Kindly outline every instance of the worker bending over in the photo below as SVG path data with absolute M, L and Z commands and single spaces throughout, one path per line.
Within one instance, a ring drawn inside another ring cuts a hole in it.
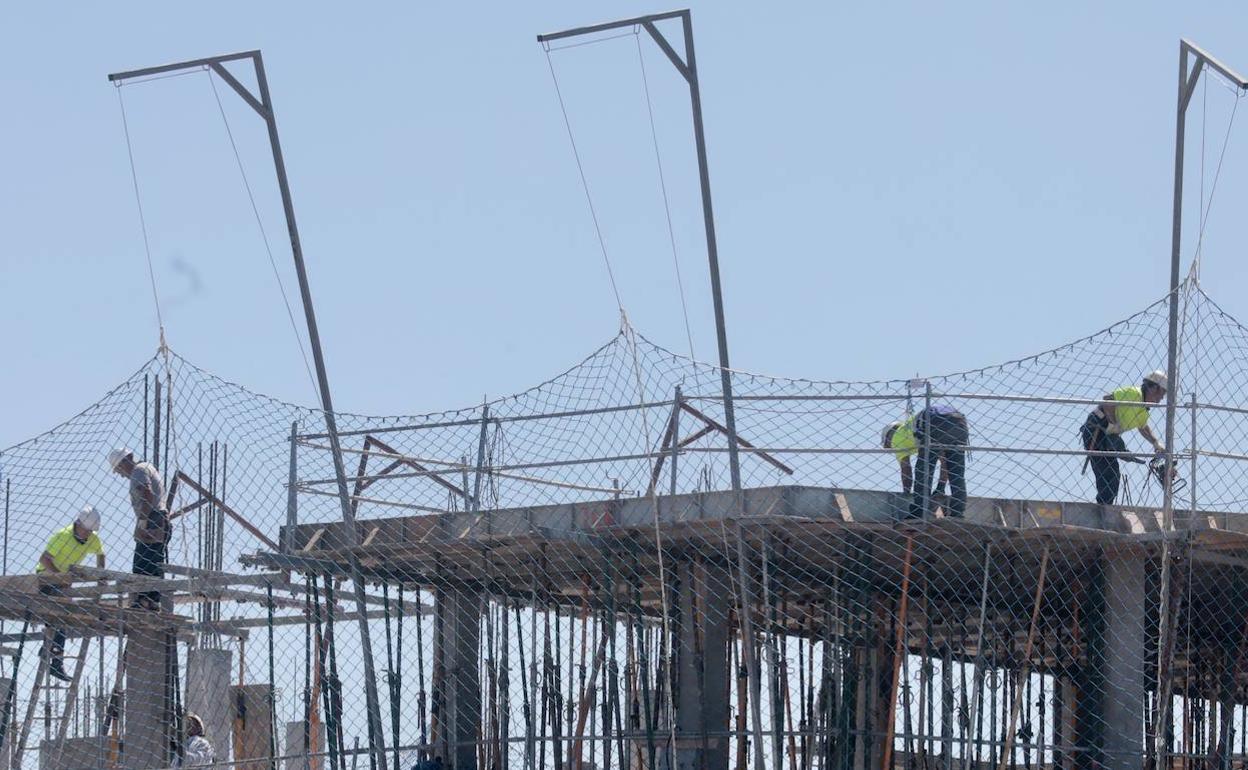
M 1121 387 L 1104 396 L 1103 401 L 1090 414 L 1079 431 L 1084 449 L 1090 452 L 1127 452 L 1122 435 L 1136 429 L 1152 446 L 1156 454 L 1164 453 L 1164 448 L 1148 426 L 1149 406 L 1124 403 L 1131 402 L 1150 404 L 1158 404 L 1167 393 L 1168 383 L 1166 374 L 1158 370 L 1145 375 L 1141 385 Z M 1113 504 L 1118 494 L 1121 477 L 1119 456 L 1091 454 L 1086 458 L 1084 467 L 1091 466 L 1096 484 L 1096 503 L 1101 504 Z
M 72 524 L 53 532 L 36 566 L 36 574 L 62 574 L 81 562 L 88 555 L 95 554 L 97 567 L 103 569 L 105 565 L 104 549 L 97 533 L 100 523 L 100 515 L 92 505 L 86 505 L 80 510 Z M 53 629 L 51 644 L 43 650 L 49 661 L 48 674 L 63 681 L 71 680 L 63 669 L 64 648 L 66 637 L 64 629 Z M 39 591 L 46 596 L 63 596 L 63 586 L 48 582 L 40 581 Z
M 131 450 L 117 447 L 108 454 L 108 461 L 114 472 L 128 479 L 131 504 L 136 517 L 134 533 L 135 545 L 132 570 L 134 574 L 163 578 L 163 566 L 167 557 L 167 544 L 171 535 L 171 531 L 164 484 L 158 471 L 152 464 L 137 460 Z M 132 604 L 154 610 L 159 610 L 159 591 L 139 594 Z
M 932 499 L 931 479 L 934 463 L 940 462 L 940 474 L 937 490 L 947 485 L 950 490 L 949 517 L 960 517 L 964 516 L 966 501 L 965 463 L 965 448 L 969 442 L 969 428 L 966 418 L 955 408 L 942 404 L 933 404 L 907 420 L 894 422 L 885 427 L 882 436 L 883 447 L 892 450 L 899 463 L 903 493 L 913 493 L 907 518 L 921 518 L 925 516 L 923 501 Z M 918 459 L 912 476 L 910 458 L 916 455 Z

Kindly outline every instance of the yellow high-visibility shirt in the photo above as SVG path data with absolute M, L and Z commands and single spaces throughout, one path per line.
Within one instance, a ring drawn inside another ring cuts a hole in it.
M 914 432 L 914 417 L 908 417 L 899 427 L 894 430 L 890 443 L 890 447 L 899 461 L 903 461 L 917 454 L 917 444 Z
M 64 528 L 56 531 L 49 540 L 45 550 L 52 558 L 54 564 L 59 572 L 66 572 L 69 567 L 79 564 L 87 555 L 104 553 L 102 543 L 96 533 L 91 533 L 85 542 L 78 541 L 74 534 L 74 525 L 72 524 Z M 38 574 L 45 571 L 44 565 L 40 562 L 35 569 Z
M 1115 409 L 1118 423 L 1123 433 L 1140 428 L 1148 424 L 1149 410 L 1141 406 L 1131 406 L 1115 404 Z M 1114 402 L 1125 401 L 1143 402 L 1142 389 L 1138 386 L 1126 386 L 1114 390 L 1112 394 Z

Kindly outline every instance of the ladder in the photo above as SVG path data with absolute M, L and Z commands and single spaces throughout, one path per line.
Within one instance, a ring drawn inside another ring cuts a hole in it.
M 41 694 L 47 699 L 50 707 L 53 695 L 60 692 L 63 696 L 63 703 L 55 735 L 55 741 L 61 744 L 65 739 L 90 646 L 91 636 L 83 636 L 77 656 L 63 656 L 67 660 L 74 660 L 74 670 L 69 682 L 53 684 L 49 673 L 50 657 L 50 637 L 45 634 L 45 648 L 40 654 L 39 665 L 21 729 L 17 736 L 12 757 L 12 767 L 20 768 L 23 755 L 28 744 Z M 52 739 L 51 729 L 45 729 L 45 737 Z

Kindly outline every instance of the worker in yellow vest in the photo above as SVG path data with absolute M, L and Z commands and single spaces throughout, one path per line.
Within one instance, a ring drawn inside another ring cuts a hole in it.
M 1080 435 L 1084 449 L 1090 452 L 1113 452 L 1124 453 L 1128 451 L 1122 436 L 1135 429 L 1149 442 L 1156 453 L 1164 453 L 1164 447 L 1148 426 L 1150 404 L 1160 403 L 1168 391 L 1168 380 L 1165 373 L 1159 370 L 1145 375 L 1140 386 L 1121 387 L 1104 396 L 1103 402 L 1093 410 L 1081 428 Z M 1090 454 L 1085 461 L 1085 467 L 1091 465 L 1096 485 L 1096 503 L 1101 504 L 1113 504 L 1118 494 L 1121 477 L 1119 457 L 1112 455 Z
M 69 568 L 78 564 L 88 555 L 95 554 L 98 568 L 103 569 L 105 564 L 104 548 L 97 534 L 100 524 L 100 515 L 93 506 L 87 505 L 80 510 L 73 523 L 54 532 L 39 559 L 36 568 L 36 574 L 58 574 L 67 572 Z M 63 669 L 65 634 L 62 629 L 53 629 L 51 644 L 44 651 L 49 660 L 48 673 L 53 677 L 68 682 L 70 678 Z M 39 591 L 48 596 L 60 596 L 63 587 L 52 583 L 41 583 Z
M 899 464 L 903 493 L 912 494 L 912 501 L 906 514 L 906 518 L 924 518 L 930 515 L 930 510 L 924 510 L 924 503 L 930 508 L 932 494 L 931 481 L 935 465 L 939 462 L 940 470 L 936 491 L 947 486 L 951 492 L 946 516 L 960 519 L 965 512 L 967 494 L 965 473 L 966 447 L 969 443 L 969 428 L 966 418 L 960 411 L 946 404 L 933 404 L 906 420 L 891 423 L 882 430 L 882 447 L 892 451 Z M 912 473 L 910 458 L 917 455 L 916 466 Z

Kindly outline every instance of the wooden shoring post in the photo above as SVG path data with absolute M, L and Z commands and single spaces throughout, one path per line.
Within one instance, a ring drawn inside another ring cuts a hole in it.
M 905 768 L 914 768 L 916 758 L 920 753 L 915 744 L 916 732 L 913 727 L 913 706 L 912 693 L 913 687 L 911 679 L 910 656 L 908 652 L 902 656 L 900 665 L 901 669 L 901 684 L 898 696 L 902 713 L 902 744 L 906 753 Z M 921 747 L 922 741 L 921 735 L 922 729 L 920 724 L 918 742 Z M 919 712 L 920 720 L 923 710 L 920 702 Z M 919 689 L 921 700 L 922 694 L 921 685 Z M 895 714 L 891 714 L 891 719 L 895 720 Z M 908 649 L 908 643 L 902 646 Z
M 760 579 L 763 597 L 763 612 L 765 632 L 765 645 L 769 675 L 769 705 L 772 724 L 772 740 L 773 770 L 782 770 L 784 762 L 784 717 L 782 701 L 778 651 L 776 647 L 778 634 L 771 559 L 772 547 L 770 532 L 763 530 L 760 548 Z
M 737 710 L 735 728 L 736 733 L 735 770 L 746 770 L 746 760 L 749 740 L 747 733 L 748 678 L 742 656 L 740 632 L 731 639 L 731 652 L 736 682 Z
M 1043 549 L 1027 637 L 1025 642 L 1019 675 L 1020 683 L 1029 677 L 1032 650 L 1039 620 L 1051 549 L 1051 545 L 1047 542 Z M 1016 692 L 1012 702 L 1008 726 L 1000 757 L 998 770 L 1004 770 L 1011 761 L 1021 701 L 1021 696 Z
M 902 581 L 899 595 L 896 627 L 891 694 L 887 714 L 885 737 L 882 754 L 881 770 L 892 770 L 893 745 L 895 732 L 895 712 L 898 696 L 901 660 L 906 653 L 905 644 L 909 589 L 914 541 L 913 533 L 907 535 L 902 571 Z
M 793 730 L 794 725 L 791 688 L 789 682 L 790 675 L 788 665 L 787 654 L 782 654 L 779 661 L 780 687 L 784 705 L 784 712 L 787 728 L 787 747 L 790 770 L 797 770 L 797 749 L 796 740 Z
M 978 725 L 982 723 L 982 712 L 984 673 L 983 669 L 985 632 L 987 620 L 987 602 L 992 562 L 992 542 L 988 542 L 985 547 L 978 617 L 972 678 L 973 682 L 968 714 L 966 722 L 968 730 L 974 728 L 973 740 L 968 744 L 963 756 L 963 770 L 969 770 L 973 756 L 977 765 L 981 747 L 978 740 L 980 731 Z
M 526 663 L 523 628 L 521 624 L 520 601 L 516 599 L 513 603 L 513 609 L 517 631 L 517 645 L 519 657 L 519 666 L 521 685 L 522 715 L 525 732 L 525 770 L 534 770 L 534 737 L 533 714 Z M 536 612 L 535 602 L 531 611 Z
M 588 679 L 584 684 L 578 706 L 575 728 L 570 746 L 568 763 L 571 770 L 581 770 L 586 723 L 594 700 L 598 677 L 602 669 L 606 654 L 607 638 L 605 633 L 600 640 L 592 661 Z

